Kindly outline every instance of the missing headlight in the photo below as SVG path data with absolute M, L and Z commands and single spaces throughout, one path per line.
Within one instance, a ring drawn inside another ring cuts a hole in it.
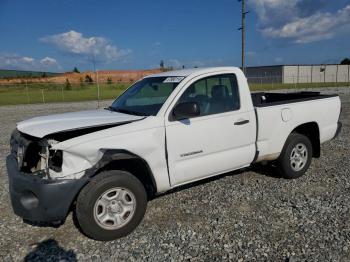
M 50 150 L 49 152 L 49 156 L 48 165 L 49 169 L 51 169 L 56 172 L 61 172 L 62 170 L 63 156 L 63 152 L 60 150 Z
M 20 154 L 19 155 L 17 151 L 17 156 L 21 158 L 22 158 L 21 164 L 20 162 L 21 170 L 22 171 L 26 173 L 33 173 L 37 171 L 41 170 L 41 155 L 40 155 L 44 149 L 42 147 L 37 141 L 31 141 L 27 143 L 27 146 L 25 146 L 20 150 Z

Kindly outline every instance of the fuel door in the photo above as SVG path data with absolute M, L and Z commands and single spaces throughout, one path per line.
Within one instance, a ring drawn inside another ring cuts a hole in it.
M 292 120 L 293 116 L 292 110 L 289 108 L 283 108 L 281 111 L 281 117 L 284 122 L 288 122 L 288 121 Z

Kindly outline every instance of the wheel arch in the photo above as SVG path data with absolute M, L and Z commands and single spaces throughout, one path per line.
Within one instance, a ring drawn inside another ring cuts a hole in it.
M 91 168 L 86 171 L 85 176 L 89 177 L 93 177 L 97 175 L 103 171 L 110 170 L 124 170 L 129 172 L 141 181 L 145 188 L 147 192 L 148 197 L 153 197 L 157 192 L 157 185 L 152 171 L 146 160 L 139 156 L 129 151 L 121 149 L 103 149 L 102 151 L 104 152 L 102 158 Z
M 304 123 L 294 128 L 291 133 L 296 133 L 304 135 L 310 140 L 312 145 L 313 151 L 313 157 L 318 158 L 319 158 L 321 153 L 320 146 L 320 132 L 319 125 L 315 122 L 307 122 L 309 123 Z

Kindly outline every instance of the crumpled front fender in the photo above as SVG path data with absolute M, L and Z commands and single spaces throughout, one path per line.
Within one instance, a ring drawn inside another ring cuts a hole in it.
M 85 170 L 89 169 L 95 165 L 99 161 L 103 155 L 103 152 L 100 150 L 94 150 L 94 153 L 90 152 L 88 155 L 83 153 L 88 151 L 81 149 L 68 148 L 70 149 L 62 150 L 62 165 L 61 172 L 56 172 L 50 169 L 50 177 L 57 179 L 78 179 L 84 176 Z M 55 150 L 54 146 L 51 150 Z

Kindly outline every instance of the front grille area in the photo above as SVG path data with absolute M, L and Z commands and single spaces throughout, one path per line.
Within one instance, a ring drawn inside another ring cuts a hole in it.
M 10 141 L 11 149 L 11 153 L 16 156 L 19 163 L 19 167 L 21 168 L 23 164 L 23 161 L 26 150 L 31 141 L 30 141 L 23 136 L 21 134 L 16 128 L 12 133 Z
M 18 162 L 20 171 L 26 173 L 35 173 L 39 171 L 44 169 L 42 163 L 42 157 L 47 154 L 47 150 L 48 144 L 47 146 L 46 140 L 42 140 L 20 133 L 17 129 L 12 132 L 10 143 L 11 145 L 11 153 L 17 157 Z

